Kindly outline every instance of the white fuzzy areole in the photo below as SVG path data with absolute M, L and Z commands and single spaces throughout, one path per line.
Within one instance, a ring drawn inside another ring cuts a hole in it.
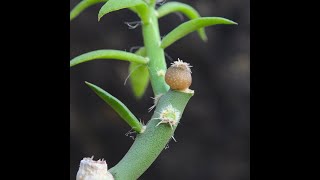
M 181 115 L 180 116 L 180 111 L 176 109 L 171 105 L 171 104 L 166 107 L 160 112 L 160 117 L 158 118 L 156 118 L 160 120 L 160 122 L 155 126 L 159 126 L 161 124 L 166 124 L 170 125 L 171 129 L 173 129 L 173 126 L 177 126 L 178 120 L 179 120 Z M 172 115 L 173 117 L 173 118 L 171 117 Z
M 157 72 L 157 76 L 159 76 L 164 77 L 166 72 L 164 71 L 166 70 L 158 70 Z
M 194 67 L 189 64 L 190 63 L 182 62 L 184 61 L 178 58 L 178 61 L 173 61 L 175 62 L 171 63 L 171 67 L 177 67 L 188 70 L 191 74 L 192 73 L 191 68 L 192 67 Z
M 79 170 L 78 169 L 76 180 L 115 180 L 110 172 L 108 172 L 108 167 L 106 161 L 102 160 L 95 161 L 94 162 L 93 157 L 89 158 L 83 158 L 83 160 L 81 160 Z

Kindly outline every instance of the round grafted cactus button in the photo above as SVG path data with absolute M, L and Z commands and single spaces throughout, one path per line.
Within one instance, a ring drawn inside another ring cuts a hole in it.
M 185 90 L 189 88 L 192 83 L 192 80 L 191 71 L 189 63 L 183 62 L 182 60 L 178 59 L 178 61 L 175 61 L 167 70 L 165 75 L 165 79 L 166 83 L 170 86 L 171 89 L 176 90 Z

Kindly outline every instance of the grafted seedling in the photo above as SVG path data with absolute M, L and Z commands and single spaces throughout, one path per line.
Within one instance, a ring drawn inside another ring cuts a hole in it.
M 180 60 L 176 61 L 167 69 L 164 49 L 169 47 L 170 45 L 192 32 L 197 31 L 202 40 L 207 41 L 207 37 L 205 33 L 205 27 L 219 24 L 237 24 L 227 19 L 219 17 L 201 17 L 199 13 L 192 7 L 184 3 L 159 1 L 155 0 L 83 0 L 70 12 L 70 21 L 77 17 L 81 12 L 95 4 L 104 3 L 98 14 L 98 19 L 100 22 L 106 14 L 123 9 L 129 9 L 135 13 L 140 19 L 141 23 L 144 46 L 134 53 L 117 50 L 106 49 L 89 52 L 74 58 L 70 61 L 70 67 L 74 67 L 79 64 L 99 59 L 120 60 L 126 61 L 130 63 L 129 67 L 130 81 L 134 95 L 139 99 L 144 95 L 150 80 L 154 96 L 154 104 L 149 108 L 149 112 L 155 108 L 154 114 L 151 119 L 146 125 L 142 124 L 126 106 L 121 101 L 102 89 L 95 85 L 90 83 L 86 83 L 97 95 L 115 110 L 118 114 L 134 131 L 138 133 L 133 144 L 124 157 L 115 166 L 108 170 L 105 161 L 96 161 L 86 158 L 81 161 L 79 172 L 77 178 L 79 180 L 84 178 L 83 167 L 91 167 L 86 165 L 93 163 L 95 167 L 102 167 L 103 171 L 96 171 L 87 178 L 100 179 L 135 180 L 141 176 L 155 160 L 173 136 L 181 118 L 184 110 L 190 98 L 194 95 L 194 91 L 189 89 L 192 81 L 190 65 Z M 158 19 L 168 14 L 177 12 L 182 13 L 190 19 L 173 30 L 162 39 L 160 33 L 159 28 Z M 156 8 L 156 3 L 163 6 Z
M 165 79 L 166 83 L 170 86 L 171 89 L 176 90 L 185 90 L 189 88 L 192 82 L 191 70 L 190 67 L 189 63 L 183 62 L 182 60 L 178 59 L 178 61 L 175 61 L 168 69 L 165 75 Z

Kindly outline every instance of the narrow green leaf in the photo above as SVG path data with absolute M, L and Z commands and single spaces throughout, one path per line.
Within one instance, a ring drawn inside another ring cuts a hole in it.
M 149 82 L 149 74 L 148 67 L 145 65 L 132 62 L 131 62 L 129 66 L 129 78 L 132 90 L 134 95 L 137 99 L 141 99 L 141 98 L 144 94 L 148 86 Z M 134 53 L 141 56 L 146 56 L 146 52 L 144 47 L 141 48 Z
M 159 8 L 157 10 L 158 14 L 158 18 L 160 18 L 171 13 L 177 12 L 181 12 L 182 13 L 190 19 L 192 20 L 193 19 L 199 18 L 201 17 L 199 13 L 191 6 L 183 3 L 177 2 L 170 2 L 166 3 Z M 201 28 L 197 30 L 200 37 L 203 41 L 207 41 L 207 37 L 204 28 Z
M 99 3 L 106 2 L 109 0 L 82 0 L 81 2 L 74 7 L 70 13 L 70 21 L 77 17 L 79 14 L 91 6 Z
M 148 86 L 149 82 L 149 73 L 148 68 L 146 65 L 134 63 L 130 63 L 129 68 L 130 78 L 129 78 L 132 88 L 134 94 L 136 98 L 140 99 L 143 95 Z
M 203 18 L 199 18 L 188 21 L 180 25 L 164 37 L 162 41 L 161 46 L 163 49 L 167 47 L 183 37 L 192 32 L 200 28 L 213 25 L 222 24 L 228 24 L 233 25 L 238 23 L 236 23 L 227 19 L 219 17 L 201 17 Z
M 145 47 L 142 47 L 138 49 L 135 53 L 135 54 L 145 57 L 146 55 L 146 51 Z
M 109 0 L 108 2 L 103 5 L 99 12 L 98 17 L 98 21 L 100 21 L 101 17 L 108 13 L 122 9 L 128 8 L 132 8 L 136 10 L 137 12 L 142 11 L 141 7 L 143 7 L 147 8 L 147 5 L 145 1 L 141 0 Z
M 118 113 L 120 117 L 128 123 L 132 128 L 134 130 L 139 133 L 140 133 L 143 131 L 143 127 L 141 123 L 139 121 L 124 104 L 116 98 L 110 94 L 99 87 L 95 85 L 88 82 L 85 82 L 94 92 L 108 104 Z
M 74 58 L 70 61 L 70 67 L 74 66 L 78 64 L 93 60 L 100 59 L 112 59 L 123 60 L 131 62 L 133 62 L 141 64 L 147 64 L 149 60 L 147 58 L 137 55 L 136 54 L 118 50 L 97 50 L 95 51 L 89 52 L 81 55 Z

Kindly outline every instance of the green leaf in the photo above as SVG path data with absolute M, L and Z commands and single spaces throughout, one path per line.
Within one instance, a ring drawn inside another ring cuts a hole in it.
M 143 95 L 148 86 L 149 82 L 149 74 L 148 67 L 145 65 L 134 63 L 130 63 L 129 68 L 130 77 L 130 81 L 132 88 L 134 94 L 136 98 L 140 99 Z
M 222 24 L 227 24 L 231 25 L 238 24 L 228 19 L 227 19 L 219 17 L 201 17 L 203 18 L 199 18 L 188 21 L 180 25 L 164 37 L 161 44 L 161 47 L 164 49 L 178 40 L 190 33 L 200 28 L 213 25 Z
M 128 123 L 132 128 L 134 130 L 139 133 L 140 133 L 143 131 L 143 127 L 141 123 L 139 121 L 124 104 L 116 98 L 110 94 L 99 87 L 95 85 L 88 82 L 85 82 L 94 92 L 108 104 L 118 113 L 120 117 Z
M 141 99 L 141 98 L 144 94 L 148 86 L 149 82 L 149 74 L 148 67 L 145 65 L 140 64 L 132 62 L 131 62 L 129 66 L 129 78 L 132 90 L 134 95 L 137 99 Z M 146 52 L 144 47 L 141 48 L 135 52 L 135 54 L 143 56 L 146 56 Z
M 138 49 L 135 53 L 135 54 L 145 57 L 146 55 L 146 51 L 145 47 L 142 47 Z
M 146 64 L 149 62 L 148 58 L 147 58 L 137 55 L 136 54 L 118 50 L 97 50 L 95 51 L 89 52 L 81 55 L 74 58 L 70 61 L 70 67 L 74 66 L 81 63 L 98 59 L 112 59 L 123 60 L 131 62 L 133 62 L 141 64 Z
M 191 6 L 183 3 L 177 2 L 168 2 L 163 5 L 158 9 L 157 10 L 158 14 L 158 18 L 160 18 L 171 13 L 177 12 L 181 12 L 182 13 L 190 19 L 194 19 L 199 18 L 201 17 L 199 13 Z M 207 41 L 207 37 L 204 28 L 201 28 L 197 30 L 200 37 L 203 41 Z
M 89 7 L 96 4 L 104 2 L 106 2 L 109 0 L 82 0 L 81 2 L 74 7 L 70 13 L 70 21 L 77 17 L 78 15 Z
M 142 10 L 143 12 L 146 8 L 147 10 L 147 5 L 145 1 L 141 0 L 109 0 L 108 2 L 103 5 L 99 12 L 98 17 L 98 21 L 100 21 L 101 17 L 108 13 L 122 9 L 128 8 L 132 8 L 131 7 L 137 11 L 140 16 L 142 16 Z M 144 18 L 146 17 L 142 17 L 140 18 Z

